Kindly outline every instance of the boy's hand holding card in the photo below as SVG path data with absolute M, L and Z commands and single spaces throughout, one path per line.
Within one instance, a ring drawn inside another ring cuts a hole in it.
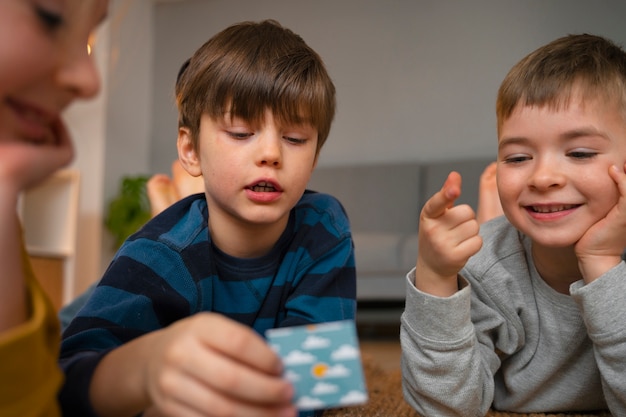
M 368 397 L 364 379 L 355 325 L 352 320 L 341 321 L 302 326 L 272 329 L 265 332 L 269 343 L 282 359 L 285 366 L 285 378 L 292 382 L 296 392 L 294 400 L 300 410 L 319 409 L 361 404 L 367 401 Z

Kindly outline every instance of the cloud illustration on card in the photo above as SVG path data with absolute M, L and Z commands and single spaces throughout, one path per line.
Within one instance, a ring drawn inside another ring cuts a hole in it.
M 365 385 L 355 324 L 352 320 L 334 322 L 267 330 L 266 336 L 271 346 L 281 357 L 286 368 L 284 375 L 294 386 L 296 392 L 294 401 L 297 407 L 302 410 L 320 409 L 362 404 L 369 399 Z

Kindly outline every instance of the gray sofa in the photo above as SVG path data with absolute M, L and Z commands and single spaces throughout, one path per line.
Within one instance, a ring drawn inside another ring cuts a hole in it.
M 419 163 L 376 164 L 330 167 L 319 167 L 315 170 L 307 188 L 333 195 L 340 200 L 347 212 L 351 225 L 355 247 L 355 255 L 357 274 L 357 297 L 359 301 L 377 302 L 403 301 L 405 291 L 404 276 L 415 264 L 417 253 L 417 232 L 419 216 L 422 206 L 442 185 L 450 171 L 454 170 L 460 173 L 463 179 L 462 195 L 457 202 L 470 204 L 476 210 L 479 178 L 483 170 L 494 158 L 473 159 Z

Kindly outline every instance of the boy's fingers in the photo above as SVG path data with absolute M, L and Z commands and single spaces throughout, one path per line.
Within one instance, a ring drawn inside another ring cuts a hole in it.
M 620 168 L 620 167 L 614 164 L 611 168 L 611 175 L 613 179 L 616 183 L 622 197 L 626 197 L 626 164 Z
M 214 331 L 209 330 L 205 333 L 205 342 L 213 349 L 233 358 L 237 361 L 267 373 L 278 374 L 282 373 L 282 363 L 279 358 L 263 339 L 250 328 L 239 323 L 218 315 L 210 315 L 211 327 Z
M 458 172 L 452 171 L 448 176 L 441 189 L 441 190 L 434 194 L 425 204 L 423 210 L 423 216 L 429 218 L 436 218 L 444 214 L 447 209 L 451 207 L 456 199 L 460 196 L 461 192 L 462 179 Z
M 248 402 L 256 404 L 274 405 L 279 404 L 288 404 L 293 396 L 293 386 L 279 375 L 273 375 L 258 371 L 254 368 L 243 364 L 235 358 L 217 354 L 211 357 L 210 364 L 205 361 L 195 363 L 195 367 L 185 370 L 197 380 L 201 380 L 214 391 L 240 402 Z
M 620 196 L 616 206 L 620 212 L 626 212 L 626 164 L 620 168 L 616 165 L 613 165 L 610 170 L 610 174 L 617 186 Z

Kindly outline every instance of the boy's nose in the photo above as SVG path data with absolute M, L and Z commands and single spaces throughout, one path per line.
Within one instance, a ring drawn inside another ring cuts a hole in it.
M 83 50 L 76 50 L 66 56 L 62 62 L 58 73 L 57 80 L 65 89 L 70 91 L 74 96 L 82 98 L 89 98 L 94 96 L 100 91 L 100 77 L 93 55 L 88 53 L 86 44 Z
M 535 189 L 544 190 L 559 187 L 565 182 L 565 175 L 559 167 L 558 161 L 545 159 L 543 160 L 536 160 L 535 167 L 529 179 L 529 185 Z
M 259 147 L 257 156 L 258 164 L 261 165 L 268 165 L 276 167 L 280 166 L 282 157 L 282 153 L 280 143 L 280 136 L 274 133 L 261 135 L 259 139 Z

